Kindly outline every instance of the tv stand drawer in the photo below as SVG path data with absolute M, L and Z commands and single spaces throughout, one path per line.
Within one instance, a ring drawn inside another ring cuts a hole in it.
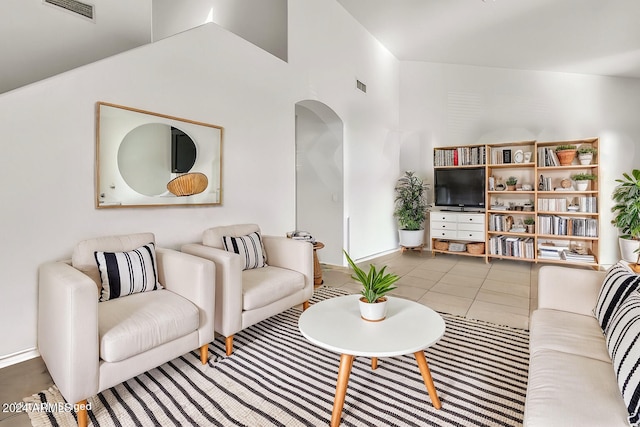
M 462 240 L 467 240 L 480 242 L 484 242 L 485 240 L 485 235 L 484 231 L 468 231 L 458 230 L 457 233 L 457 239 Z
M 435 229 L 435 231 L 432 227 L 431 232 L 431 237 L 433 238 L 450 239 L 457 239 L 458 237 L 458 231 L 454 230 L 439 229 Z

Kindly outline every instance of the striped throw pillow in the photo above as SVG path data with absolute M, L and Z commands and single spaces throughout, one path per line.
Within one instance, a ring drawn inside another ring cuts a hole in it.
M 94 252 L 95 257 L 101 278 L 102 288 L 99 301 L 106 301 L 136 293 L 152 291 L 163 288 L 158 281 L 155 247 L 154 243 L 149 243 L 131 251 L 125 252 Z
M 635 427 L 640 420 L 640 294 L 633 292 L 621 305 L 612 318 L 606 336 L 606 344 L 611 357 L 619 388 L 628 411 L 630 424 Z
M 243 261 L 243 270 L 259 268 L 266 266 L 266 257 L 263 249 L 261 236 L 258 232 L 254 232 L 247 235 L 238 237 L 228 236 L 223 236 L 223 244 L 226 251 L 233 252 L 240 255 Z
M 620 305 L 630 294 L 640 288 L 640 276 L 635 274 L 625 265 L 620 262 L 610 268 L 601 287 L 594 313 L 603 331 L 606 333 L 609 323 Z

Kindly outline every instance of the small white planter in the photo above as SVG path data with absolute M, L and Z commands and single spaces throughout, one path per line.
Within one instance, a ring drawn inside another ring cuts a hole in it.
M 411 248 L 414 247 L 421 247 L 424 243 L 424 230 L 404 230 L 400 229 L 399 232 L 399 240 L 400 246 Z
M 634 251 L 640 247 L 640 240 L 627 239 L 619 238 L 619 244 L 621 255 L 621 259 L 631 263 L 635 263 L 638 258 L 638 253 Z
M 590 181 L 588 180 L 578 180 L 580 181 L 575 181 L 577 190 L 580 191 L 587 191 L 589 188 Z
M 593 157 L 593 153 L 583 153 L 578 155 L 578 158 L 581 165 L 590 165 L 592 161 Z
M 361 316 L 363 320 L 374 322 L 381 321 L 385 319 L 387 310 L 387 300 L 384 296 L 384 301 L 380 301 L 375 303 L 371 303 L 365 302 L 361 299 L 359 299 L 359 304 Z

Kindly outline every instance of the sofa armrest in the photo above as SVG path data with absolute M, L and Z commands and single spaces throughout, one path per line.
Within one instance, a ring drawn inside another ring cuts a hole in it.
M 264 235 L 263 241 L 267 255 L 267 264 L 274 266 L 284 268 L 300 272 L 305 276 L 305 288 L 310 287 L 312 290 L 314 277 L 313 244 L 307 241 L 296 240 L 280 236 L 272 236 Z
M 215 330 L 226 337 L 242 330 L 243 291 L 242 284 L 242 259 L 238 254 L 200 244 L 186 244 L 181 247 L 182 252 L 200 257 L 215 262 Z
M 43 359 L 52 378 L 67 401 L 71 403 L 75 403 L 94 395 L 98 392 L 99 363 L 98 314 L 98 292 L 95 282 L 88 276 L 64 262 L 49 262 L 40 266 L 38 273 L 38 350 Z
M 166 289 L 179 295 L 189 300 L 199 308 L 200 323 L 199 332 L 199 345 L 201 346 L 214 340 L 215 289 L 215 264 L 208 260 L 170 249 L 157 248 L 158 274 L 160 282 Z
M 584 315 L 592 315 L 602 283 L 607 272 L 556 266 L 544 266 L 539 269 L 538 282 L 538 308 L 545 308 L 571 312 Z

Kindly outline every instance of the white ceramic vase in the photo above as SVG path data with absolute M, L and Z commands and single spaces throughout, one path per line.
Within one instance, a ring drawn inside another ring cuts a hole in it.
M 592 153 L 583 153 L 578 155 L 578 158 L 581 165 L 590 165 L 592 161 L 593 155 Z
M 586 191 L 588 190 L 590 181 L 588 180 L 577 180 L 579 181 L 575 181 L 577 190 L 580 191 Z
M 416 247 L 421 247 L 424 243 L 424 230 L 405 230 L 399 229 L 399 240 L 400 246 L 411 248 Z
M 364 320 L 374 322 L 381 321 L 385 319 L 387 310 L 387 300 L 384 296 L 384 301 L 380 301 L 375 303 L 368 303 L 359 298 L 359 305 L 361 316 Z
M 640 240 L 636 240 L 630 239 L 619 238 L 619 244 L 621 255 L 621 259 L 631 263 L 635 263 L 638 258 L 638 253 L 634 251 L 640 248 Z

